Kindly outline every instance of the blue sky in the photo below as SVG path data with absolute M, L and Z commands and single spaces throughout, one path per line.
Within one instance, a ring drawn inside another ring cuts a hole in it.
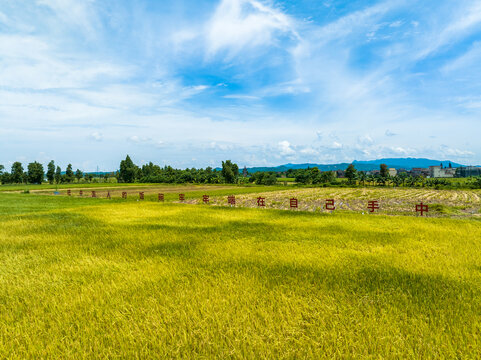
M 451 160 L 467 164 L 481 164 L 481 0 L 436 1 L 244 0 L 0 0 L 0 163 L 8 167 L 15 161 L 46 163 L 53 158 L 64 168 L 68 162 L 83 170 L 114 170 L 128 152 L 138 165 L 149 161 L 183 167 L 219 166 L 221 160 L 231 159 L 240 165 L 255 166 L 310 162 L 330 163 L 390 157 L 423 157 Z

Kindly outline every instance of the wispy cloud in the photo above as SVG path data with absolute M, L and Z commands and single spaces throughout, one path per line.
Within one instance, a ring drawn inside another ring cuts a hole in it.
M 287 15 L 276 9 L 256 0 L 222 0 L 211 19 L 207 22 L 206 27 L 207 52 L 210 56 L 225 48 L 231 57 L 247 47 L 249 48 L 270 45 L 274 45 L 277 41 L 277 35 L 297 36 L 293 26 L 292 21 Z
M 481 84 L 480 65 L 481 5 L 475 0 L 441 3 L 431 0 L 416 3 L 394 0 L 316 4 L 282 2 L 274 0 L 221 0 L 201 3 L 190 0 L 180 0 L 175 7 L 171 2 L 123 1 L 110 3 L 68 0 L 18 1 L 5 3 L 0 12 L 0 163 L 22 158 L 33 160 L 54 157 L 60 162 L 75 162 L 74 167 L 103 165 L 113 170 L 126 152 L 138 159 L 147 159 L 182 166 L 214 165 L 226 156 L 246 165 L 274 164 L 285 162 L 333 162 L 389 156 L 447 157 L 472 163 L 480 163 L 481 146 L 478 140 Z

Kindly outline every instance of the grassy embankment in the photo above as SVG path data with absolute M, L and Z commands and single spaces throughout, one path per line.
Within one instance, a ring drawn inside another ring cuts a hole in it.
M 23 358 L 163 357 L 170 358 L 404 358 L 480 358 L 481 351 L 481 222 L 476 220 L 432 219 L 409 217 L 366 216 L 356 214 L 320 214 L 272 210 L 242 209 L 147 202 L 119 202 L 103 200 L 11 194 L 0 195 L 0 357 Z

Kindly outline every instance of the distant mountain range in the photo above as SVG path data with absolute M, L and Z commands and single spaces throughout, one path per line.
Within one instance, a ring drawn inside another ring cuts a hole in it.
M 465 166 L 448 160 L 435 160 L 423 158 L 385 158 L 383 159 L 365 161 L 354 161 L 355 169 L 363 171 L 379 170 L 380 164 L 385 164 L 390 168 L 411 170 L 413 168 L 426 168 L 430 166 L 436 166 L 442 163 L 444 167 L 448 167 L 450 162 L 453 167 Z M 249 173 L 253 173 L 261 171 L 265 171 L 284 172 L 290 169 L 305 169 L 315 167 L 322 171 L 341 170 L 345 170 L 350 163 L 326 164 L 316 164 L 312 163 L 298 164 L 289 164 L 291 163 L 274 167 L 255 167 L 247 168 Z

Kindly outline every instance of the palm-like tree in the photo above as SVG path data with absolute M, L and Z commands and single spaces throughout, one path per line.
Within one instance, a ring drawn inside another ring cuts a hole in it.
M 385 185 L 387 180 L 387 179 L 379 174 L 376 177 L 376 183 L 379 185 Z
M 373 187 L 376 179 L 374 175 L 373 174 L 369 174 L 367 177 L 367 180 Z
M 392 178 L 393 186 L 397 186 L 398 187 L 403 183 L 403 179 L 399 176 L 397 175 L 393 177 Z
M 365 184 L 366 179 L 367 181 L 367 176 L 365 172 L 364 171 L 360 171 L 358 174 L 358 178 L 361 182 L 364 187 Z

